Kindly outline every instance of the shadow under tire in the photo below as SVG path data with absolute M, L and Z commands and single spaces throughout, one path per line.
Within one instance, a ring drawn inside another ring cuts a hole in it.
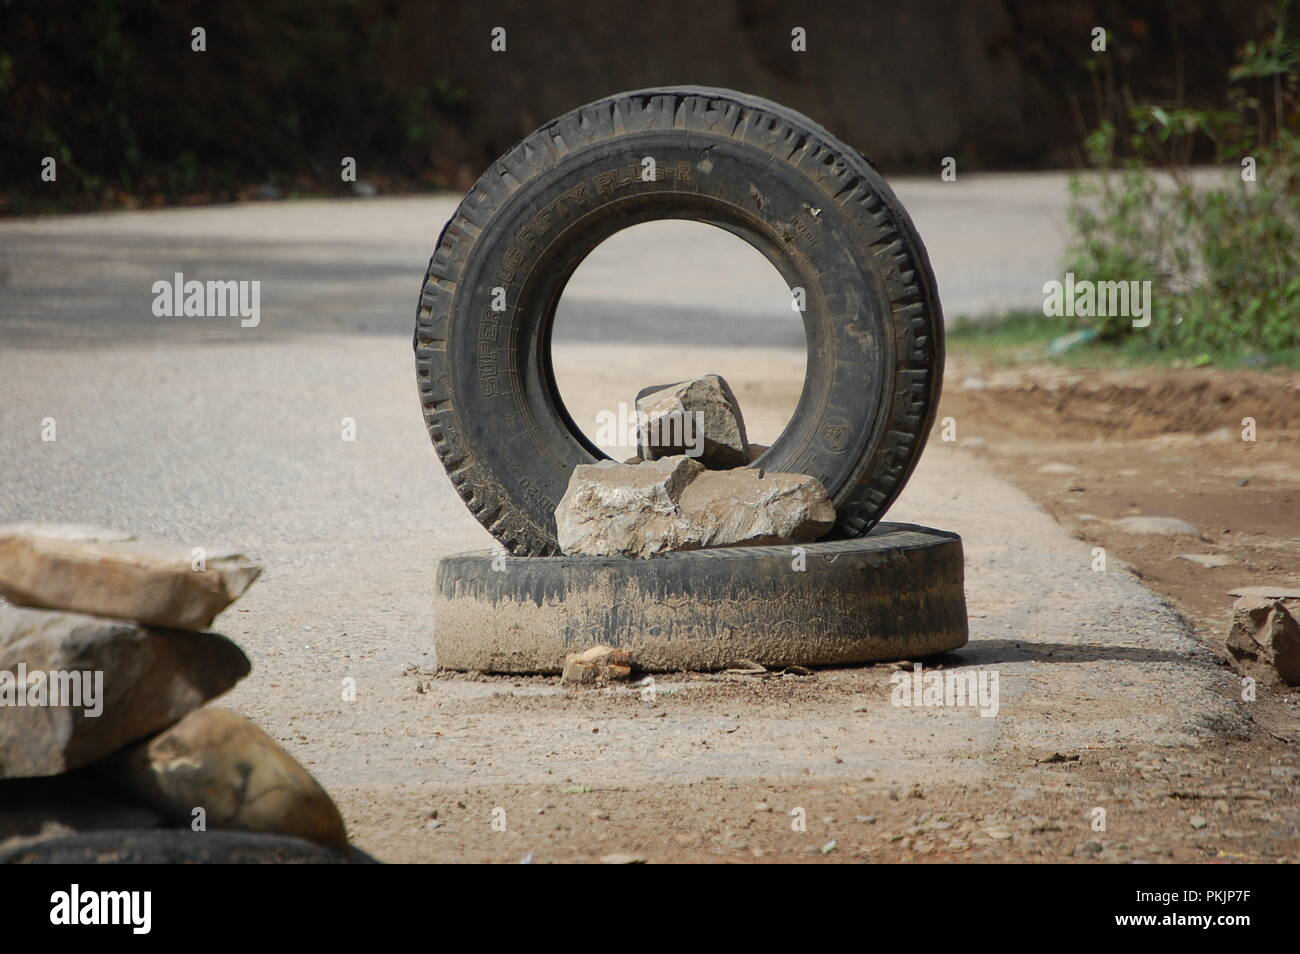
M 418 389 L 429 434 L 453 484 L 475 517 L 508 549 L 518 556 L 558 554 L 553 512 L 575 467 L 604 457 L 572 421 L 556 389 L 549 344 L 556 305 L 574 270 L 599 243 L 621 229 L 656 219 L 683 219 L 711 224 L 738 235 L 767 257 L 793 289 L 803 289 L 808 374 L 791 423 L 756 464 L 770 471 L 810 474 L 823 481 L 838 511 L 831 538 L 859 538 L 880 520 L 911 474 L 933 422 L 943 371 L 943 321 L 932 272 L 923 246 L 902 206 L 865 157 L 804 116 L 769 101 L 719 88 L 672 87 L 621 93 L 576 109 L 535 131 L 489 167 L 443 229 L 423 281 L 414 337 Z

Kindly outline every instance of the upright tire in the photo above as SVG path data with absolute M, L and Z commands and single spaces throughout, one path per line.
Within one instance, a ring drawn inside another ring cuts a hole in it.
M 645 221 L 672 218 L 711 223 L 743 238 L 765 255 L 794 289 L 802 288 L 808 353 L 805 385 L 791 423 L 758 463 L 768 470 L 818 476 L 833 497 L 838 517 L 830 538 L 860 537 L 879 521 L 914 469 L 932 423 L 942 378 L 942 316 L 931 269 L 920 239 L 892 191 L 864 157 L 800 114 L 756 97 L 716 88 L 674 87 L 621 93 L 580 108 L 540 128 L 490 166 L 444 228 L 424 278 L 414 338 L 418 387 L 430 436 L 456 488 L 473 514 L 516 556 L 558 553 L 553 513 L 575 466 L 604 457 L 573 423 L 558 393 L 551 365 L 550 340 L 556 304 L 572 272 L 596 245 L 619 230 Z

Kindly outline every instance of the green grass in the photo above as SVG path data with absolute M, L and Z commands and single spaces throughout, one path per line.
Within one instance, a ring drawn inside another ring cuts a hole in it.
M 1293 351 L 1268 354 L 1224 351 L 1213 353 L 1188 349 L 1154 348 L 1136 334 L 1120 342 L 1091 341 L 1079 344 L 1060 354 L 1050 354 L 1049 347 L 1054 340 L 1078 330 L 1083 326 L 1064 318 L 1045 317 L 1040 311 L 1024 310 L 981 318 L 959 317 L 946 329 L 946 348 L 951 355 L 971 358 L 994 365 L 1053 364 L 1068 367 L 1095 368 L 1152 367 L 1178 368 L 1211 366 L 1229 368 L 1300 368 L 1300 354 Z

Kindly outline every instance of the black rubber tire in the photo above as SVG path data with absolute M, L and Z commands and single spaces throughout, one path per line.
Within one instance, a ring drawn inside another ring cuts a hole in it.
M 886 523 L 859 539 L 790 546 L 734 547 L 673 552 L 648 560 L 589 556 L 511 557 L 484 551 L 451 556 L 439 561 L 434 606 L 436 659 L 440 668 L 500 672 L 559 672 L 566 654 L 600 644 L 628 649 L 637 668 L 649 671 L 716 670 L 750 659 L 767 666 L 844 664 L 921 657 L 954 650 L 968 642 L 962 545 L 957 534 L 910 525 Z
M 176 829 L 94 831 L 50 839 L 0 852 L 0 864 L 326 864 L 377 863 L 356 848 L 342 854 L 302 839 L 271 834 L 235 831 L 194 832 Z
M 923 245 L 898 200 L 865 158 L 804 116 L 771 102 L 719 88 L 675 87 L 622 93 L 579 108 L 531 134 L 488 168 L 444 228 L 424 278 L 414 338 L 418 386 L 428 431 L 453 483 L 473 514 L 516 556 L 558 553 L 553 513 L 576 465 L 603 458 L 571 420 L 556 389 L 549 353 L 555 306 L 573 270 L 596 245 L 623 227 L 671 217 L 711 223 L 744 238 L 773 262 L 790 286 L 806 290 L 807 374 L 801 398 L 790 424 L 758 463 L 768 470 L 818 476 L 833 497 L 838 517 L 830 538 L 859 537 L 880 520 L 907 480 L 922 450 L 935 414 L 942 374 L 942 316 L 931 269 Z M 657 178 L 643 181 L 643 157 L 655 158 Z M 493 312 L 493 288 L 505 289 L 504 311 Z

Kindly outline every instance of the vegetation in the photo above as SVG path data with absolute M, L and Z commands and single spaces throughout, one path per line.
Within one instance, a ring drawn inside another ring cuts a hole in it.
M 1228 77 L 1227 109 L 1197 109 L 1184 104 L 1135 104 L 1128 109 L 1125 123 L 1103 122 L 1087 139 L 1089 158 L 1100 174 L 1075 177 L 1070 219 L 1075 236 L 1064 267 L 1079 281 L 1151 281 L 1151 322 L 1136 328 L 1128 315 L 1075 319 L 1096 331 L 1097 346 L 1131 356 L 1146 354 L 1198 363 L 1295 363 L 1300 346 L 1300 124 L 1298 120 L 1300 51 L 1290 0 L 1283 0 L 1274 8 L 1275 26 L 1266 38 L 1246 45 Z M 1221 170 L 1195 169 L 1191 159 L 1208 139 Z

